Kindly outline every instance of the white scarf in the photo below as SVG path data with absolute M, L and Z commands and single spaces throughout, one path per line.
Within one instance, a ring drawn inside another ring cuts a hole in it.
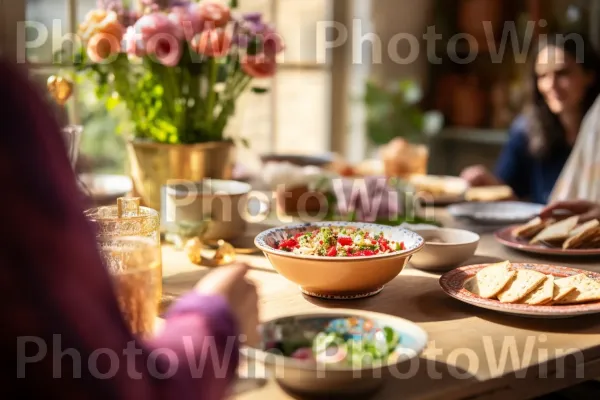
M 600 203 L 600 96 L 599 96 L 584 118 L 576 141 L 573 149 L 554 187 L 550 198 L 550 202 L 565 200 L 586 200 Z

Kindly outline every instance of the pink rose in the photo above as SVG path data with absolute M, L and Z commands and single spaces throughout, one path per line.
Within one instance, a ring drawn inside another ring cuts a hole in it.
M 158 61 L 164 65 L 172 67 L 178 64 L 182 54 L 182 41 L 184 37 L 182 29 L 171 20 L 166 14 L 159 12 L 155 12 L 143 16 L 135 23 L 133 33 L 127 33 L 130 35 L 128 43 L 135 46 L 133 49 L 129 48 L 126 50 L 130 54 L 144 54 L 156 57 Z M 132 40 L 131 36 L 135 36 Z M 142 48 L 139 50 L 140 44 Z
M 241 64 L 242 70 L 248 75 L 254 78 L 268 78 L 274 76 L 277 70 L 277 63 L 274 57 L 270 57 L 262 55 L 254 56 L 249 55 L 245 55 L 242 59 Z
M 197 53 L 210 57 L 221 57 L 226 55 L 230 50 L 232 41 L 230 36 L 222 29 L 210 29 L 204 31 L 195 37 L 194 38 L 191 43 L 192 47 Z
M 221 28 L 227 25 L 231 20 L 231 12 L 228 6 L 221 1 L 211 0 L 204 0 L 199 3 L 193 3 L 190 7 L 191 14 L 196 18 L 203 21 L 210 28 Z
M 263 32 L 259 33 L 259 37 L 262 39 L 264 54 L 270 57 L 273 57 L 277 54 L 281 53 L 285 49 L 285 45 L 283 39 L 280 34 L 273 29 L 268 26 Z
M 193 38 L 195 34 L 199 33 L 203 30 L 204 22 L 197 13 L 192 12 L 192 6 L 187 7 L 181 6 L 174 6 L 168 16 L 168 17 L 173 23 L 181 29 L 185 38 L 189 41 Z

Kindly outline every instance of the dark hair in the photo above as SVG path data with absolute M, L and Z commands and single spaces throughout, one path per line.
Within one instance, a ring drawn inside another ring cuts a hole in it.
M 528 130 L 530 151 L 535 157 L 542 158 L 550 156 L 556 151 L 567 146 L 567 141 L 564 128 L 557 115 L 552 112 L 537 87 L 537 75 L 535 69 L 536 60 L 541 51 L 549 46 L 554 46 L 563 50 L 566 54 L 577 62 L 584 70 L 595 74 L 594 82 L 588 87 L 581 104 L 583 114 L 587 113 L 600 93 L 600 58 L 585 35 L 573 32 L 571 33 L 558 33 L 541 35 L 536 47 L 533 52 L 530 63 L 530 93 L 529 104 L 526 110 L 528 118 Z

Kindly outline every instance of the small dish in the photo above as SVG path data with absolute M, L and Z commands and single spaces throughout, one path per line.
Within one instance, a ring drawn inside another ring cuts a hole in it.
M 523 223 L 528 221 L 538 215 L 543 209 L 545 205 L 530 203 L 505 201 L 499 202 L 470 202 L 455 204 L 448 207 L 448 212 L 455 218 L 468 220 L 475 223 L 490 225 L 505 225 Z
M 349 300 L 372 296 L 380 292 L 386 284 L 397 276 L 403 269 L 412 255 L 418 252 L 425 243 L 418 234 L 400 227 L 366 223 L 341 222 L 319 222 L 293 225 L 268 229 L 255 237 L 255 245 L 262 251 L 278 273 L 300 286 L 303 293 L 310 296 L 335 300 Z M 388 240 L 404 244 L 404 249 L 367 256 L 326 256 L 299 254 L 277 249 L 275 244 L 291 237 L 324 228 L 357 228 L 373 234 L 382 234 Z
M 410 264 L 415 268 L 427 271 L 438 272 L 445 272 L 458 266 L 465 262 L 475 254 L 480 240 L 480 236 L 473 232 L 465 230 L 445 228 L 436 228 L 432 229 L 425 229 L 413 230 L 425 240 L 425 244 L 421 251 L 414 255 L 411 259 Z
M 261 325 L 261 343 L 256 347 L 245 347 L 240 350 L 247 359 L 250 366 L 254 362 L 261 362 L 280 385 L 290 391 L 307 395 L 343 395 L 371 393 L 381 387 L 390 375 L 404 368 L 403 364 L 418 357 L 427 346 L 428 334 L 415 323 L 398 317 L 373 312 L 344 309 L 320 310 L 315 313 L 302 313 L 278 318 L 268 321 Z M 386 350 L 390 353 L 381 360 L 370 362 L 367 357 L 348 358 L 349 353 L 344 351 L 345 346 L 338 342 L 332 343 L 325 353 L 327 361 L 322 360 L 313 353 L 311 346 L 318 334 L 326 331 L 354 339 L 356 345 L 368 345 L 384 333 Z
M 89 195 L 94 204 L 99 205 L 111 205 L 115 203 L 117 198 L 125 196 L 134 189 L 131 179 L 129 177 L 122 175 L 99 174 L 87 173 L 83 173 L 79 175 L 79 180 L 82 184 L 84 189 Z

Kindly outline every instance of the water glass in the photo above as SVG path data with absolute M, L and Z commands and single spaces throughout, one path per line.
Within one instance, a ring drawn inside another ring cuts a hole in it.
M 146 338 L 152 336 L 158 315 L 158 305 L 155 299 L 160 296 L 161 280 L 161 257 L 160 246 L 154 241 L 148 238 L 140 237 L 120 237 L 116 238 L 107 238 L 98 240 L 99 249 L 106 267 L 111 275 L 116 296 L 120 308 L 125 320 L 133 334 Z

